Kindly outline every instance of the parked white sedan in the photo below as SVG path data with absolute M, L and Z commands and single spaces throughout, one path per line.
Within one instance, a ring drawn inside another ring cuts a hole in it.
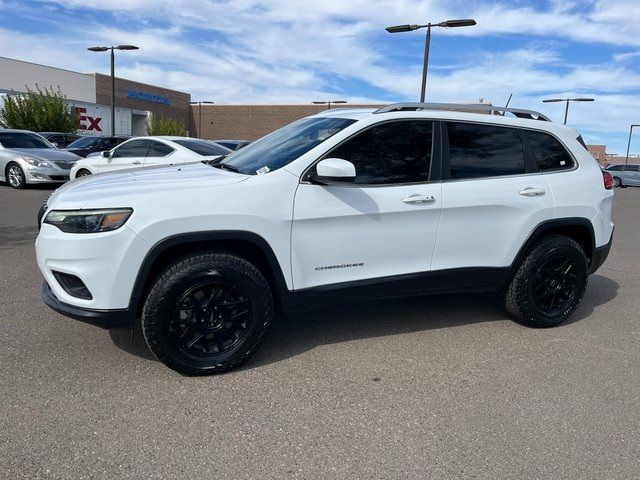
M 109 151 L 102 152 L 98 155 L 80 159 L 73 167 L 70 172 L 70 178 L 73 179 L 88 175 L 132 168 L 175 164 L 213 160 L 221 156 L 229 154 L 233 151 L 225 147 L 208 141 L 184 137 L 170 136 L 150 136 L 130 139 Z

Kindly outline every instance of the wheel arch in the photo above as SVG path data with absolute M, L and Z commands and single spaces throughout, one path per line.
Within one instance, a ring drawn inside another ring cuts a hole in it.
M 515 271 L 530 250 L 542 237 L 553 234 L 565 235 L 573 239 L 582 247 L 589 262 L 592 261 L 596 247 L 595 242 L 595 234 L 593 225 L 591 221 L 585 218 L 576 217 L 547 220 L 538 225 L 531 233 L 519 251 L 514 261 L 511 266 L 511 270 Z
M 256 266 L 266 278 L 273 292 L 275 306 L 279 311 L 293 307 L 292 297 L 287 287 L 283 272 L 276 256 L 271 247 L 266 240 L 257 234 L 245 231 L 211 231 L 180 234 L 168 237 L 156 243 L 149 251 L 145 257 L 137 275 L 132 292 L 129 308 L 139 314 L 142 308 L 144 297 L 156 275 L 173 259 L 196 252 L 215 250 L 239 255 L 246 259 Z

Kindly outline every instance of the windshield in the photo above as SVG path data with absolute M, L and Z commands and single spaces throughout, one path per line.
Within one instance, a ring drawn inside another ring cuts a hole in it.
M 91 147 L 95 145 L 100 141 L 100 137 L 82 137 L 69 144 L 67 148 L 87 148 Z
M 221 145 L 209 141 L 188 139 L 181 140 L 174 140 L 175 143 L 184 147 L 200 155 L 205 156 L 225 155 L 231 153 L 231 150 Z
M 40 148 L 45 149 L 55 148 L 53 145 L 40 136 L 36 134 L 25 132 L 0 132 L 0 143 L 3 147 L 11 149 L 12 148 L 23 148 L 27 149 L 32 148 Z
M 252 143 L 228 157 L 222 164 L 236 168 L 239 173 L 254 175 L 266 173 L 283 167 L 356 121 L 352 119 L 315 117 L 303 119 L 288 125 Z

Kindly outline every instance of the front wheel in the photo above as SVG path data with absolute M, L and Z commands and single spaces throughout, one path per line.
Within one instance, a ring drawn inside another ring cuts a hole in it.
M 89 170 L 85 169 L 81 169 L 76 173 L 75 178 L 78 178 L 90 175 L 92 174 Z
M 240 365 L 256 351 L 264 339 L 273 316 L 273 302 L 269 285 L 259 270 L 245 259 L 231 254 L 211 252 L 190 255 L 175 260 L 158 276 L 146 298 L 142 313 L 142 328 L 146 342 L 156 357 L 170 368 L 187 375 L 206 375 L 224 372 Z
M 563 235 L 553 235 L 543 239 L 530 251 L 518 269 L 506 292 L 504 302 L 505 308 L 518 322 L 527 326 L 540 328 L 558 325 L 568 318 L 577 308 L 581 302 L 588 282 L 588 267 L 586 255 L 581 247 L 575 240 Z
M 10 163 L 7 168 L 6 173 L 6 178 L 8 183 L 12 188 L 17 189 L 21 189 L 25 187 L 26 183 L 26 179 L 25 174 L 22 168 L 16 163 Z

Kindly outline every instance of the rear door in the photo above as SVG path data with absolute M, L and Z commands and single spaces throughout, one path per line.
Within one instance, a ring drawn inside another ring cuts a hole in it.
M 148 151 L 150 141 L 143 139 L 134 139 L 119 146 L 112 150 L 109 158 L 102 159 L 99 165 L 99 172 L 106 172 L 129 168 L 142 167 Z
M 478 283 L 493 284 L 495 280 L 489 274 L 501 275 L 500 268 L 509 266 L 530 233 L 543 220 L 553 218 L 554 204 L 552 193 L 543 175 L 538 172 L 530 152 L 526 151 L 522 133 L 516 128 L 468 122 L 445 122 L 443 126 L 443 172 L 442 197 L 443 211 L 434 254 L 429 289 L 438 290 L 438 281 L 443 280 L 442 288 L 462 287 Z M 483 278 L 472 278 L 475 272 Z
M 155 140 L 151 140 L 150 143 L 148 152 L 144 162 L 144 166 L 163 165 L 173 164 L 175 149 L 168 145 Z
M 346 140 L 326 154 L 323 158 L 342 158 L 353 163 L 356 170 L 355 183 L 324 185 L 311 184 L 307 179 L 308 172 L 315 172 L 314 166 L 305 174 L 296 192 L 292 233 L 292 254 L 293 282 L 296 290 L 354 281 L 349 285 L 367 288 L 374 282 L 391 281 L 393 290 L 408 293 L 421 291 L 424 287 L 426 274 L 430 268 L 441 209 L 441 186 L 439 182 L 429 182 L 429 175 L 433 154 L 434 123 L 427 120 L 404 120 L 376 124 Z

